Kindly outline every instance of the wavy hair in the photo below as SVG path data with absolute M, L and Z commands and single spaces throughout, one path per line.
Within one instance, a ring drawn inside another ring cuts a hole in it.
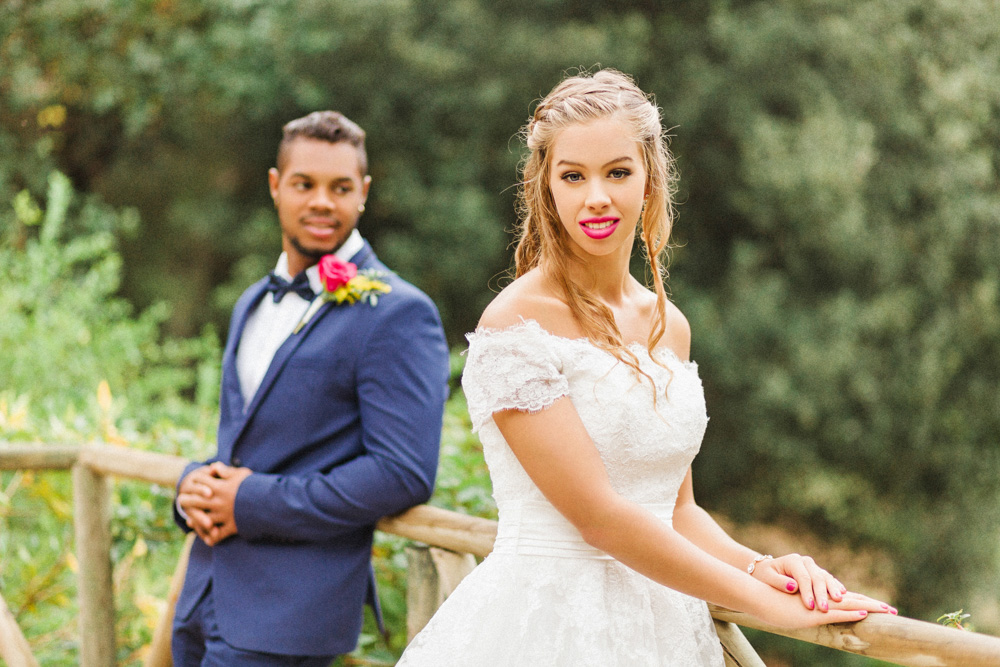
M 659 110 L 653 98 L 639 89 L 630 77 L 614 69 L 604 69 L 592 74 L 584 73 L 564 79 L 537 106 L 521 134 L 529 151 L 520 168 L 521 181 L 518 193 L 519 228 L 515 257 L 515 273 L 517 277 L 536 267 L 541 267 L 561 287 L 565 300 L 588 339 L 643 375 L 635 355 L 625 346 L 611 310 L 586 289 L 569 278 L 570 262 L 581 260 L 571 251 L 569 236 L 560 221 L 549 185 L 552 145 L 562 129 L 573 124 L 613 118 L 624 123 L 638 143 L 647 176 L 647 196 L 642 216 L 640 234 L 656 297 L 656 313 L 647 343 L 650 356 L 666 329 L 666 254 L 675 213 L 673 202 L 676 180 L 673 158 L 669 152 Z

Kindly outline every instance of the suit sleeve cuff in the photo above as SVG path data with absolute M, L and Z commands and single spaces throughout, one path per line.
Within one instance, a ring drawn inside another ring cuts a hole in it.
M 275 532 L 272 525 L 274 518 L 270 517 L 270 506 L 268 500 L 274 492 L 278 479 L 277 475 L 254 473 L 244 479 L 239 486 L 234 503 L 234 517 L 238 533 L 246 539 L 256 539 L 264 537 Z

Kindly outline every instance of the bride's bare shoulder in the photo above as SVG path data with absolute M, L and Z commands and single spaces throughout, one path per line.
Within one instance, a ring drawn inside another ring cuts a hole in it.
M 567 305 L 556 293 L 550 282 L 546 280 L 540 270 L 535 269 L 516 279 L 502 290 L 487 307 L 480 319 L 478 327 L 488 329 L 502 329 L 517 325 L 530 320 L 537 322 L 543 329 L 557 335 L 570 337 L 578 334 L 577 326 Z

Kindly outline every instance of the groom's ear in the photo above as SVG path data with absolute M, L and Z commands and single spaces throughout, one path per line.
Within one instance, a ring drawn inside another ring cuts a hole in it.
M 268 170 L 268 180 L 270 193 L 275 206 L 276 208 L 278 204 L 278 187 L 280 180 L 280 173 L 276 167 L 273 167 Z

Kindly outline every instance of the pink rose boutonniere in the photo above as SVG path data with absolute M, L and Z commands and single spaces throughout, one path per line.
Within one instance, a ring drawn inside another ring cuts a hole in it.
M 319 298 L 314 300 L 293 332 L 298 333 L 308 322 L 324 303 L 332 301 L 338 304 L 353 304 L 359 301 L 367 302 L 372 308 L 377 305 L 379 295 L 391 292 L 391 286 L 378 279 L 387 274 L 376 270 L 367 270 L 359 271 L 354 263 L 343 261 L 331 254 L 321 257 L 318 266 L 319 276 L 324 288 Z

